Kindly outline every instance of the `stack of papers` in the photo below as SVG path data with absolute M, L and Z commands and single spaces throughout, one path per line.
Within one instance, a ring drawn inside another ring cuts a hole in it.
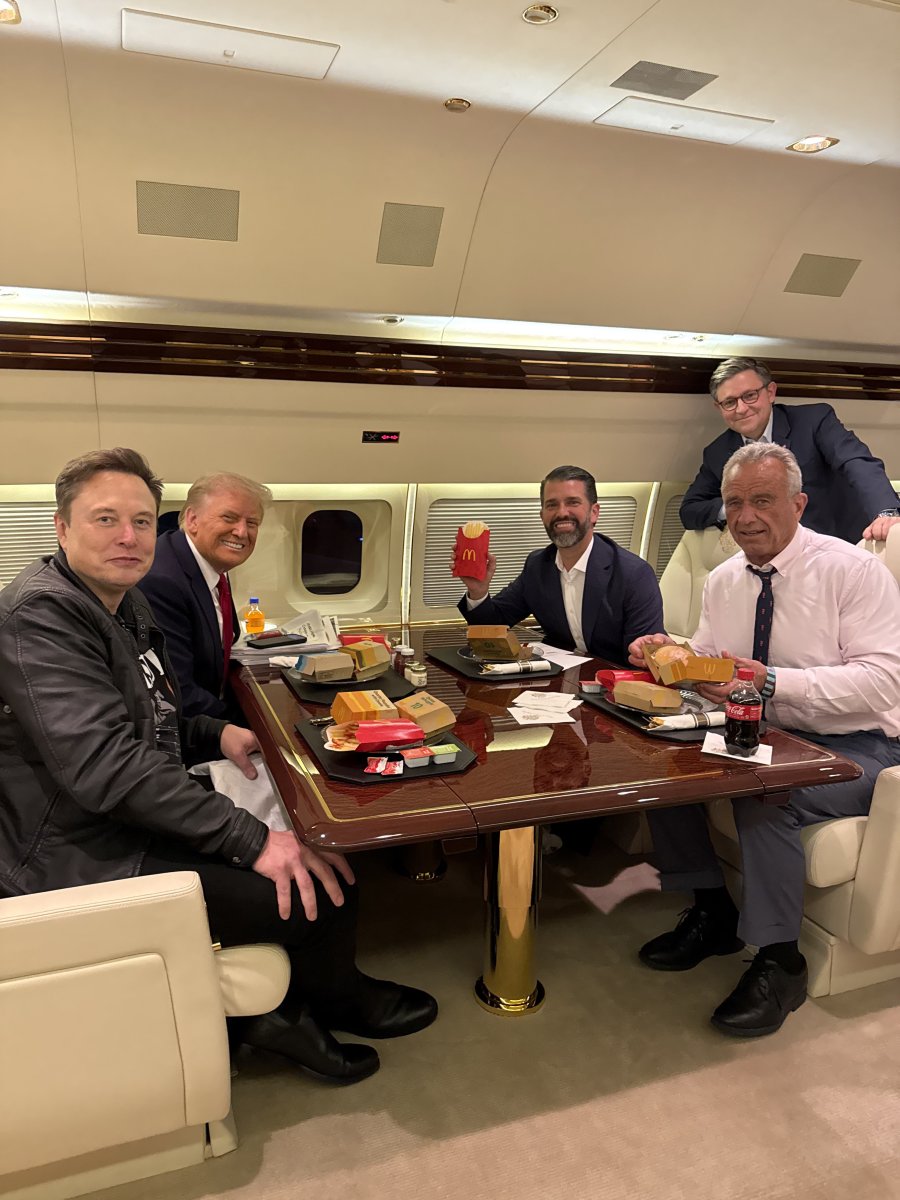
M 566 693 L 554 692 L 542 692 L 530 689 L 519 693 L 508 710 L 519 725 L 574 723 L 574 718 L 570 713 L 582 703 L 577 696 Z
M 300 654 L 317 653 L 341 648 L 336 618 L 319 615 L 318 610 L 308 610 L 278 626 L 267 620 L 265 629 L 280 628 L 283 632 L 304 635 L 308 641 L 295 647 L 252 648 L 246 645 L 247 636 L 244 632 L 232 648 L 231 656 L 233 660 L 246 665 L 266 663 L 277 657 L 291 657 L 293 663 Z

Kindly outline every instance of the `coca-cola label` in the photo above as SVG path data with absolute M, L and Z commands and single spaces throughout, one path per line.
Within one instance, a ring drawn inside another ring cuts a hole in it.
M 757 721 L 761 719 L 762 712 L 762 708 L 761 704 L 750 704 L 746 705 L 742 704 L 732 703 L 726 701 L 725 710 L 726 719 L 740 720 L 745 721 Z

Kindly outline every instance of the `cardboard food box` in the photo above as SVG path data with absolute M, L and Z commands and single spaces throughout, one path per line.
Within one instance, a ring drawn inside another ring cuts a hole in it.
M 679 693 L 658 685 L 641 681 L 620 681 L 615 684 L 612 693 L 614 702 L 654 714 L 660 714 L 676 712 L 681 708 L 682 699 Z
M 655 680 L 664 685 L 691 685 L 699 683 L 723 683 L 732 681 L 734 673 L 734 664 L 732 660 L 715 657 L 697 656 L 688 644 L 680 648 L 688 654 L 671 662 L 656 662 L 660 651 L 670 652 L 672 647 L 655 645 L 644 643 L 643 654 L 648 667 Z
M 445 703 L 428 693 L 420 691 L 407 698 L 398 700 L 396 706 L 400 716 L 416 722 L 426 735 L 437 733 L 453 728 L 456 722 L 456 718 L 452 711 Z
M 354 677 L 354 660 L 349 654 L 342 652 L 333 652 L 301 656 L 297 664 L 302 679 L 310 682 L 323 683 L 334 681 L 349 680 Z
M 517 637 L 506 625 L 470 625 L 467 631 L 467 643 L 472 652 L 480 657 L 509 661 L 515 661 L 521 657 L 522 649 Z
M 398 708 L 380 691 L 372 690 L 338 692 L 331 708 L 331 716 L 338 725 L 349 722 L 393 720 L 398 718 Z
M 360 680 L 373 679 L 383 674 L 390 668 L 390 655 L 385 645 L 380 642 L 364 640 L 349 644 L 345 648 L 345 652 L 353 658 L 355 666 L 355 677 Z

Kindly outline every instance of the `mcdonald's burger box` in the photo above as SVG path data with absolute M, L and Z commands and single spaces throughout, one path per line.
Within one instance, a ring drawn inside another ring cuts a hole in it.
M 347 645 L 344 652 L 352 657 L 355 665 L 355 678 L 359 680 L 366 680 L 378 677 L 386 672 L 390 666 L 390 656 L 386 646 L 381 642 L 363 640 Z
M 643 681 L 631 681 L 623 680 L 614 684 L 612 695 L 614 703 L 619 704 L 653 714 L 679 712 L 683 699 L 678 691 Z
M 426 735 L 442 732 L 453 728 L 456 722 L 456 718 L 449 706 L 425 691 L 419 691 L 404 699 L 397 700 L 396 707 L 400 717 L 416 722 Z
M 359 722 L 398 719 L 398 708 L 379 690 L 357 690 L 337 693 L 331 708 L 331 716 L 336 723 Z
M 675 685 L 690 685 L 700 683 L 721 683 L 730 682 L 734 674 L 733 660 L 715 657 L 697 656 L 689 645 L 656 645 L 645 643 L 642 648 L 645 661 L 656 682 L 666 686 Z
M 516 635 L 503 625 L 470 625 L 467 631 L 467 643 L 472 652 L 482 658 L 490 658 L 500 660 L 517 661 L 521 656 L 522 648 Z
M 302 656 L 299 661 L 299 670 L 302 679 L 310 682 L 323 683 L 334 681 L 349 680 L 354 677 L 354 660 L 349 654 L 342 652 L 332 652 Z

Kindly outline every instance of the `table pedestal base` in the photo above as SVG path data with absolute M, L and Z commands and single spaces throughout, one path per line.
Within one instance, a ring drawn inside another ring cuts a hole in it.
M 537 1011 L 544 999 L 544 990 L 535 973 L 535 935 L 541 887 L 541 833 L 539 825 L 490 833 L 485 838 L 485 957 L 483 974 L 475 984 L 475 998 L 484 1009 L 498 1015 L 512 1016 Z

